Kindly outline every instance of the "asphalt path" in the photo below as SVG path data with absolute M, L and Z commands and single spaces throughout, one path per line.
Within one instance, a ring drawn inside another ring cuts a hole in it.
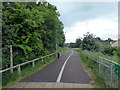
M 60 82 L 71 83 L 75 83 L 88 84 L 90 83 L 90 79 L 88 75 L 84 70 L 80 62 L 79 53 L 73 50 L 70 50 L 69 52 L 59 57 L 61 58 L 57 59 L 53 62 L 48 65 L 42 69 L 32 74 L 20 81 L 21 82 L 56 82 L 58 78 L 60 75 L 61 69 L 63 66 L 67 58 L 69 60 L 66 63 L 64 69 L 63 67 L 63 71 L 61 75 Z M 73 54 L 70 53 L 74 52 L 73 53 Z
M 73 51 L 74 53 L 73 54 L 68 61 L 65 67 L 61 80 L 61 82 L 66 82 L 67 84 L 67 82 L 71 83 L 75 83 L 88 84 L 90 83 L 90 79 L 87 73 L 85 72 L 83 67 L 80 62 L 79 53 L 75 51 Z

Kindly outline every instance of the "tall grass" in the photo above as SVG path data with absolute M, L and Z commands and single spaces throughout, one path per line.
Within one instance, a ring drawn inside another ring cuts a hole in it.
M 99 52 L 95 52 L 91 51 L 93 52 L 90 51 L 78 49 L 73 49 L 75 50 L 79 52 L 80 52 L 80 57 L 83 64 L 87 69 L 87 71 L 91 71 L 88 73 L 91 73 L 92 78 L 94 82 L 91 83 L 98 86 L 97 87 L 103 88 L 110 87 L 111 87 L 109 84 L 110 80 L 109 82 L 110 78 L 109 80 L 110 74 L 109 76 L 110 71 L 106 69 L 101 66 L 101 70 L 102 74 L 98 75 L 98 65 L 97 60 L 98 62 L 98 57 L 100 56 L 104 58 L 108 59 L 112 61 L 118 62 L 119 64 L 119 59 L 116 55 L 110 56 L 102 54 L 104 53 Z M 112 81 L 114 85 L 113 86 L 113 87 L 117 87 L 117 83 L 116 85 L 117 81 L 116 78 L 118 77 L 113 77 L 113 80 Z
M 98 65 L 96 61 L 93 61 L 93 59 L 98 60 L 97 54 L 96 56 L 94 52 L 84 51 L 80 49 L 73 49 L 76 50 L 78 52 L 80 52 L 80 58 L 81 62 L 88 73 L 92 80 L 91 83 L 94 87 L 101 88 L 106 88 L 107 86 L 104 81 L 98 74 Z
M 58 53 L 59 51 L 61 55 L 65 54 L 69 49 L 70 48 L 64 47 L 58 47 Z
M 108 59 L 112 61 L 118 62 L 119 60 L 117 56 L 111 56 L 105 55 L 101 52 L 94 52 L 85 50 L 83 51 L 82 52 L 82 53 L 91 58 L 95 60 L 98 60 L 99 55 L 100 56 L 104 58 Z

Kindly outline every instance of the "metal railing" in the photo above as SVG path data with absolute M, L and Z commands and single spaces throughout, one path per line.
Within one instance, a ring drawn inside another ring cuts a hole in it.
M 39 60 L 42 60 L 43 62 L 44 58 L 48 57 L 48 58 L 53 55 L 55 54 L 56 56 L 56 52 L 54 53 L 52 53 L 48 55 L 38 58 L 25 62 L 11 67 L 9 68 L 3 69 L 5 70 L 0 70 L 0 73 L 7 72 L 5 71 L 11 70 L 15 68 L 18 68 L 18 73 L 21 74 L 21 66 L 25 65 L 29 63 L 32 63 L 32 66 L 35 67 L 35 62 Z M 13 72 L 12 71 L 12 73 L 13 73 Z
M 96 60 L 88 56 L 87 57 L 84 53 L 80 54 L 83 55 L 85 60 L 88 60 L 86 61 L 88 66 L 92 69 L 94 73 L 98 73 L 98 75 L 103 81 L 104 79 L 104 81 L 107 86 L 107 87 L 116 88 L 120 88 L 120 63 L 115 62 L 113 61 L 99 56 L 97 60 L 96 58 Z
M 110 87 L 118 88 L 118 79 L 120 76 L 120 64 L 113 61 L 107 59 L 99 56 L 98 59 L 98 66 L 99 76 L 104 79 L 105 83 Z
M 108 87 L 114 88 L 118 88 L 119 86 L 120 71 L 120 64 L 118 63 L 107 59 L 99 56 L 98 59 L 99 60 L 95 60 L 87 56 L 86 55 L 86 59 L 90 59 L 88 61 L 89 65 L 94 71 L 94 72 L 99 74 L 99 77 L 103 79 Z M 97 67 L 99 68 L 96 68 Z

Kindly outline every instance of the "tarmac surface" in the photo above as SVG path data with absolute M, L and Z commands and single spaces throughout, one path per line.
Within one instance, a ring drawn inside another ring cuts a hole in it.
M 49 82 L 53 83 L 51 82 L 56 82 L 56 81 L 58 77 L 62 67 L 67 58 L 71 55 L 71 57 L 68 60 L 63 71 L 60 81 L 62 83 L 74 83 L 78 84 L 76 83 L 81 84 L 89 84 L 91 79 L 90 78 L 86 72 L 84 70 L 80 62 L 79 53 L 73 50 L 71 50 L 65 54 L 59 57 L 61 58 L 57 59 L 42 69 L 32 74 L 20 81 L 21 82 Z M 73 52 L 72 56 L 71 54 Z

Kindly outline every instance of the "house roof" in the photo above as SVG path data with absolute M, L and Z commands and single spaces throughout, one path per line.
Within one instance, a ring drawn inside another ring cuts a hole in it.
M 114 43 L 117 42 L 117 40 L 113 40 L 109 43 L 112 44 Z
M 116 41 L 116 42 L 111 45 L 111 46 L 116 47 L 120 46 L 120 41 Z
M 108 42 L 102 42 L 99 44 L 104 45 L 110 45 L 110 43 Z

